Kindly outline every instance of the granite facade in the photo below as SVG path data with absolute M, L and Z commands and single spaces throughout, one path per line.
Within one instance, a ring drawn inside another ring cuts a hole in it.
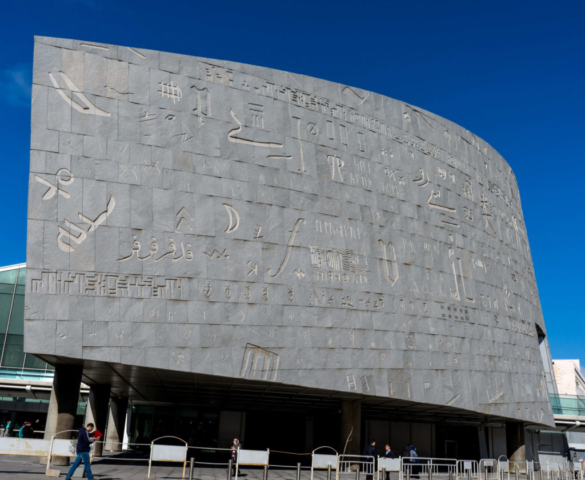
M 516 179 L 509 165 L 493 148 L 471 132 L 430 112 L 371 92 L 300 75 L 237 63 L 89 42 L 37 37 L 35 41 L 29 193 L 25 349 L 32 353 L 261 380 L 457 407 L 481 413 L 548 424 L 553 422 L 538 346 L 537 328 L 545 331 Z

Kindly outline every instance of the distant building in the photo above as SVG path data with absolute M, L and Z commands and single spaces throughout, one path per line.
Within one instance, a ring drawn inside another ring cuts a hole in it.
M 553 368 L 557 387 L 559 395 L 570 395 L 585 396 L 585 379 L 581 371 L 580 360 L 576 359 L 577 360 L 553 360 Z
M 53 383 L 54 367 L 32 355 L 24 353 L 23 346 L 24 313 L 25 305 L 24 296 L 26 268 L 25 264 L 0 267 L 0 429 L 4 429 L 7 421 L 11 419 L 15 426 L 21 426 L 24 421 L 38 422 L 35 426 L 35 437 L 42 438 L 44 431 Z M 85 400 L 87 400 L 88 387 L 82 388 L 78 410 L 78 422 L 81 422 L 85 413 Z
M 558 395 L 550 396 L 556 423 L 560 425 L 568 425 L 562 429 L 566 434 L 566 438 L 568 453 L 570 458 L 576 452 L 580 459 L 585 460 L 585 379 L 581 371 L 580 361 L 577 358 L 572 360 L 553 360 L 553 365 L 554 375 L 558 392 Z M 583 425 L 578 426 L 576 422 L 580 422 Z

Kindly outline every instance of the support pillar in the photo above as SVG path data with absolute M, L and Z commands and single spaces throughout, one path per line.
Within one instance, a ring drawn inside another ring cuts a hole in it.
M 341 408 L 341 437 L 340 441 L 341 453 L 359 455 L 361 450 L 360 448 L 361 432 L 361 401 L 343 401 Z
M 88 401 L 88 406 L 86 412 L 85 424 L 92 423 L 94 424 L 96 429 L 103 433 L 106 431 L 106 424 L 107 420 L 111 386 L 109 385 L 92 385 L 90 389 Z M 104 444 L 102 443 L 97 443 L 94 445 L 93 454 L 94 457 L 101 457 Z
M 122 397 L 118 398 L 111 398 L 110 405 L 110 411 L 106 436 L 106 450 L 118 452 L 123 450 L 122 449 L 124 438 L 124 433 L 125 423 L 128 406 L 128 397 Z
M 60 364 L 55 367 L 53 386 L 51 393 L 50 401 L 45 430 L 44 439 L 50 440 L 55 433 L 73 429 L 78 405 L 83 367 L 80 365 L 70 365 Z M 53 465 L 68 465 L 68 458 L 64 457 L 56 457 L 53 461 Z M 54 437 L 57 438 L 70 438 L 76 435 L 72 432 L 67 432 Z M 46 463 L 46 458 L 43 458 L 40 463 Z
M 510 461 L 513 462 L 524 463 L 526 460 L 526 456 L 525 435 L 524 424 L 520 422 L 507 422 L 506 427 L 507 455 Z

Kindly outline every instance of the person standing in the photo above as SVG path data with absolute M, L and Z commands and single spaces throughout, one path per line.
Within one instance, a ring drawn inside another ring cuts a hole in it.
M 232 472 L 232 476 L 236 476 L 236 472 L 237 460 L 240 447 L 241 449 L 241 444 L 237 438 L 235 438 L 231 447 Z
M 367 467 L 366 476 L 366 480 L 373 480 L 373 470 L 375 470 L 375 459 L 379 456 L 375 447 L 376 442 L 373 438 L 368 446 L 367 444 L 363 451 L 362 455 L 370 457 L 373 457 L 374 463 L 371 473 L 369 465 Z
M 79 431 L 78 437 L 78 441 L 76 449 L 77 456 L 66 477 L 66 480 L 70 480 L 75 471 L 83 460 L 84 465 L 88 480 L 93 480 L 93 476 L 90 464 L 90 455 L 89 455 L 91 444 L 96 440 L 89 435 L 94 429 L 94 423 L 88 423 L 86 427 L 82 427 Z
M 29 439 L 33 438 L 33 434 L 34 432 L 31 425 L 31 422 L 26 422 L 23 427 L 22 430 L 22 438 Z
M 416 453 L 416 447 L 413 445 L 411 445 L 410 455 L 410 462 L 413 463 L 419 463 L 417 451 Z M 420 473 L 420 467 L 416 466 L 418 467 L 412 467 L 413 469 L 412 473 L 413 473 L 416 478 L 418 478 L 418 474 Z
M 389 445 L 386 445 L 385 448 L 384 458 L 391 459 L 395 459 L 395 456 Z M 386 473 L 386 479 L 384 480 L 390 480 L 390 473 L 388 470 Z
M 24 429 L 28 423 L 28 421 L 24 421 L 22 425 L 19 430 L 18 437 L 19 438 L 24 438 L 23 431 L 24 433 Z
M 8 420 L 6 424 L 3 436 L 6 437 L 11 437 L 14 429 L 12 420 Z

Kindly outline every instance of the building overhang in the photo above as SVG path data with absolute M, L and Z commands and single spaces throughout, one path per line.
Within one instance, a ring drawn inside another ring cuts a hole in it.
M 44 360 L 54 365 L 62 363 L 83 365 L 83 383 L 89 385 L 110 384 L 112 396 L 127 397 L 135 404 L 166 405 L 186 405 L 223 410 L 247 411 L 272 409 L 282 411 L 339 413 L 343 401 L 362 401 L 362 416 L 370 418 L 429 423 L 442 423 L 482 427 L 493 426 L 503 427 L 507 421 L 519 421 L 495 414 L 486 414 L 452 406 L 417 402 L 406 399 L 306 387 L 269 381 L 255 380 L 177 371 L 50 356 L 39 356 Z M 542 424 L 535 424 L 540 429 L 549 429 L 552 427 Z

